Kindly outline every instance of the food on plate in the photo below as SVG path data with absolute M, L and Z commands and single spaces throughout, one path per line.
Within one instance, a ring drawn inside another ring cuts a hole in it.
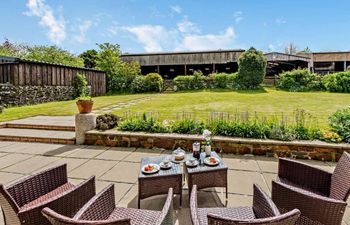
M 209 157 L 209 162 L 212 164 L 216 164 L 218 162 L 216 158 L 214 157 Z
M 149 164 L 150 165 L 146 165 L 144 168 L 144 171 L 149 172 L 153 171 L 155 168 L 154 166 Z

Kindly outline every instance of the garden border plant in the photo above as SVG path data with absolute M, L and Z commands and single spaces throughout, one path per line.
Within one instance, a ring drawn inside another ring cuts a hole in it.
M 251 115 L 249 112 L 237 113 L 231 118 L 211 118 L 206 122 L 189 118 L 184 118 L 179 120 L 171 121 L 167 120 L 161 121 L 155 117 L 149 116 L 145 113 L 141 116 L 128 118 L 118 124 L 117 129 L 124 131 L 160 133 L 196 134 L 200 135 L 206 129 L 212 130 L 213 135 L 244 138 L 267 139 L 287 141 L 300 140 L 319 140 L 334 143 L 338 143 L 344 140 L 349 142 L 350 136 L 350 107 L 349 109 L 337 112 L 330 117 L 332 130 L 326 129 L 321 129 L 317 126 L 313 117 L 308 113 L 303 110 L 296 110 L 291 121 L 285 116 L 268 118 L 264 116 L 260 117 L 255 114 Z M 344 130 L 339 130 L 345 123 L 349 126 Z

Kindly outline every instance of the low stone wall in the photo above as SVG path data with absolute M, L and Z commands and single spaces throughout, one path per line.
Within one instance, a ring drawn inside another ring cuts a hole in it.
M 333 144 L 317 141 L 296 141 L 290 142 L 269 140 L 251 139 L 232 138 L 226 137 L 213 137 L 213 149 L 219 152 L 238 154 L 248 154 L 281 157 L 289 157 L 303 159 L 311 159 L 329 161 L 335 161 L 339 159 L 344 150 L 350 152 L 350 144 Z M 92 130 L 87 132 L 85 135 L 85 144 L 92 145 L 101 145 L 119 147 L 131 147 L 154 148 L 174 149 L 180 147 L 186 150 L 191 150 L 194 141 L 203 141 L 202 137 L 197 135 L 162 134 L 156 134 L 133 132 L 124 132 L 113 130 L 101 132 L 101 131 Z
M 0 84 L 0 105 L 10 106 L 20 105 L 35 104 L 54 101 L 70 100 L 73 99 L 74 92 L 74 88 L 71 86 L 15 86 L 6 82 L 5 84 Z M 89 94 L 91 89 L 89 86 Z

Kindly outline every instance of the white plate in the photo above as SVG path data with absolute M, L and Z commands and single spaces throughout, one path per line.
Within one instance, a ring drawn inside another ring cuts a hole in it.
M 164 163 L 165 162 L 161 162 L 159 165 L 161 169 L 170 169 L 172 167 L 172 163 L 170 161 L 166 167 Z
M 208 157 L 204 159 L 204 164 L 208 165 L 209 166 L 215 166 L 219 164 L 220 162 L 220 160 L 218 158 L 214 157 Z M 216 163 L 214 163 L 210 162 L 209 158 L 215 158 L 216 159 Z
M 198 160 L 193 161 L 193 162 L 192 164 L 189 160 L 185 162 L 186 166 L 190 167 L 194 167 L 198 166 L 199 163 Z
M 151 164 L 147 164 L 142 167 L 142 172 L 146 174 L 151 174 L 155 173 L 159 171 L 160 167 L 158 164 L 154 164 L 150 163 Z M 145 167 L 149 166 L 147 165 L 151 165 L 153 168 L 153 170 L 151 171 L 145 171 Z

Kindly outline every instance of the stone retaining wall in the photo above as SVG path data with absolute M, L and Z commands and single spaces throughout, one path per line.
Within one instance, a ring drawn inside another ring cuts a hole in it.
M 9 105 L 13 106 L 20 105 L 35 104 L 54 101 L 70 100 L 73 99 L 74 92 L 74 88 L 71 86 L 15 86 L 6 82 L 5 84 L 0 84 L 0 105 L 8 106 Z M 89 94 L 91 89 L 89 86 Z
M 338 160 L 343 152 L 346 151 L 350 152 L 350 144 L 333 144 L 317 141 L 296 141 L 290 142 L 269 140 L 249 139 L 222 137 L 213 137 L 213 149 L 220 152 L 236 154 L 247 154 L 298 158 L 303 159 L 310 159 L 330 161 Z M 154 148 L 174 149 L 180 147 L 186 150 L 191 150 L 194 141 L 202 141 L 201 136 L 195 135 L 163 134 L 156 134 L 133 132 L 124 132 L 113 130 L 103 132 L 94 130 L 86 133 L 85 140 L 85 144 L 92 145 L 101 145 L 119 147 L 131 147 Z

